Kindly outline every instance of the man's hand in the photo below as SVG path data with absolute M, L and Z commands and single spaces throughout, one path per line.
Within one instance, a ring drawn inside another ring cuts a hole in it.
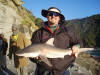
M 33 59 L 41 60 L 42 59 L 38 56 Z
M 76 58 L 78 56 L 79 52 L 79 47 L 75 46 L 73 46 L 72 49 L 72 54 L 75 54 Z

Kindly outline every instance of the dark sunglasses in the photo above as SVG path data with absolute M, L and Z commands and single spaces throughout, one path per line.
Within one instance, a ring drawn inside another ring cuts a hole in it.
M 60 16 L 58 13 L 54 12 L 50 12 L 49 11 L 48 16 Z

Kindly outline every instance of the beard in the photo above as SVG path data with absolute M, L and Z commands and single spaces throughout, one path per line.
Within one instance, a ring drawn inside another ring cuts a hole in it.
M 56 25 L 59 24 L 54 21 L 49 21 L 49 25 Z
M 55 19 L 48 19 L 49 26 L 50 25 L 58 25 L 59 23 L 59 21 Z

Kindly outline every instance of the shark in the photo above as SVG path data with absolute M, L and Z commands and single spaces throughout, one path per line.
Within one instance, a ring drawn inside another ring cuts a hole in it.
M 66 49 L 58 48 L 54 46 L 47 44 L 34 44 L 32 45 L 31 45 L 21 50 L 18 50 L 16 53 L 17 56 L 30 57 L 32 58 L 39 57 L 41 58 L 41 61 L 45 62 L 47 65 L 52 66 L 52 65 L 48 59 L 49 58 L 64 58 L 65 55 L 71 55 L 72 51 L 70 47 L 70 49 Z M 92 50 L 94 50 L 94 48 L 79 48 L 78 52 L 79 51 L 78 53 L 85 51 Z

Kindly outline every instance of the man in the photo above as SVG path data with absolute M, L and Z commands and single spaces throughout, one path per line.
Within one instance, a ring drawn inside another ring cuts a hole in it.
M 32 59 L 31 57 L 31 60 L 37 63 L 37 75 L 69 75 L 65 73 L 67 72 L 65 72 L 71 64 L 75 59 L 75 53 L 79 52 L 78 51 L 78 49 L 81 45 L 82 47 L 82 43 L 81 41 L 73 31 L 71 27 L 67 26 L 66 27 L 65 18 L 63 14 L 61 14 L 61 12 L 58 8 L 54 7 L 50 7 L 48 10 L 44 10 L 44 8 L 41 13 L 42 13 L 42 16 L 46 17 L 48 21 L 45 22 L 41 24 L 41 28 L 34 32 L 31 40 L 32 42 L 32 44 L 46 43 L 51 39 L 53 38 L 54 39 L 53 44 L 56 47 L 65 49 L 70 48 L 72 48 L 72 55 L 67 55 L 63 58 L 65 59 L 57 58 L 53 59 L 49 59 L 51 63 L 53 66 L 54 67 L 50 67 L 43 62 L 39 61 L 42 59 L 39 60 L 39 58 L 37 62 L 36 59 Z
M 0 34 L 0 69 L 3 69 L 1 70 L 6 69 L 6 52 L 8 47 L 8 43 L 6 38 L 5 38 L 3 34 Z
M 23 57 L 19 57 L 15 55 L 15 52 L 19 50 L 21 50 L 26 47 L 30 45 L 31 43 L 25 36 L 25 35 L 20 32 L 19 31 L 18 25 L 13 25 L 12 27 L 12 31 L 13 33 L 11 37 L 10 38 L 10 47 L 9 54 L 9 58 L 12 59 L 12 53 L 14 56 L 14 63 L 17 70 L 17 75 L 28 75 L 27 72 L 28 59 Z

